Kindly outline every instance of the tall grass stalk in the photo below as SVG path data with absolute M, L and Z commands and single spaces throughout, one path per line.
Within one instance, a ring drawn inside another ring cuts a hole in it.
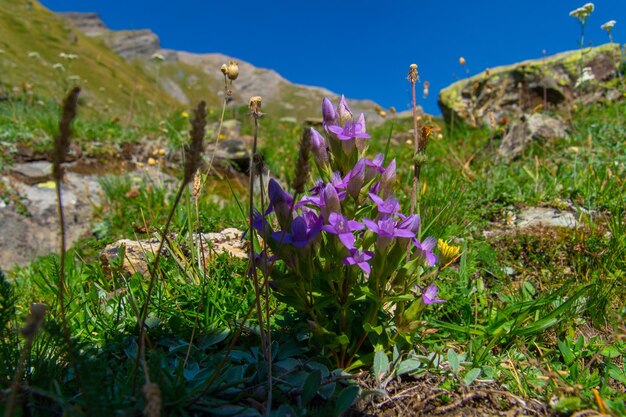
M 413 178 L 410 213 L 412 216 L 416 210 L 419 211 L 419 207 L 417 205 L 418 191 L 418 187 L 420 172 L 420 167 L 417 160 L 419 149 L 419 139 L 420 141 L 418 126 L 416 96 L 416 84 L 419 79 L 418 72 L 418 68 L 417 64 L 411 64 L 408 76 L 408 79 L 411 85 L 412 93 L 413 128 L 414 132 Z
M 54 146 L 52 154 L 52 172 L 55 185 L 55 189 L 57 200 L 57 208 L 59 219 L 60 247 L 60 264 L 57 278 L 58 296 L 63 332 L 64 337 L 69 351 L 71 367 L 73 367 L 76 380 L 79 390 L 83 392 L 80 376 L 77 363 L 77 356 L 72 342 L 67 320 L 65 298 L 66 289 L 65 274 L 66 250 L 66 240 L 65 221 L 63 209 L 62 192 L 63 170 L 62 164 L 66 159 L 70 144 L 70 139 L 72 132 L 72 123 L 76 116 L 78 103 L 78 98 L 81 91 L 79 87 L 75 87 L 68 94 L 64 100 L 61 118 L 59 125 L 59 133 L 55 138 Z

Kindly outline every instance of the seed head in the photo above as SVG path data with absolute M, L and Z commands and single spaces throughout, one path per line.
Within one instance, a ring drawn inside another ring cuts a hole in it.
M 417 64 L 411 64 L 410 67 L 407 79 L 413 84 L 416 83 L 419 79 L 418 72 L 418 68 Z
M 250 98 L 249 103 L 249 108 L 252 114 L 257 116 L 260 115 L 261 111 L 262 97 L 260 96 L 254 96 Z
M 228 67 L 227 64 L 222 64 L 221 68 L 220 66 L 220 71 L 226 76 L 228 71 Z
M 228 78 L 232 81 L 236 80 L 239 74 L 239 70 L 238 63 L 234 61 L 229 61 L 228 65 L 226 69 L 226 74 Z
M 459 63 L 461 66 L 465 66 L 466 65 L 466 61 L 464 57 L 461 56 L 459 59 Z

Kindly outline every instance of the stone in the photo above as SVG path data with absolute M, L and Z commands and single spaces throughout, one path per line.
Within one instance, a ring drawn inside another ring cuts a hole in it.
M 228 140 L 217 141 L 217 146 L 215 146 L 215 142 L 212 142 L 207 145 L 206 152 L 207 158 L 209 161 L 214 153 L 214 164 L 218 164 L 232 166 L 241 172 L 248 172 L 250 161 L 250 153 L 243 140 L 237 139 L 228 139 Z
M 148 254 L 155 255 L 159 245 L 159 239 L 152 238 L 138 241 L 127 239 L 119 240 L 105 247 L 100 254 L 100 259 L 106 269 L 111 267 L 113 263 L 119 262 L 118 258 L 121 252 L 125 257 L 120 264 L 121 272 L 131 275 L 137 273 L 148 276 Z M 243 239 L 243 232 L 235 228 L 227 228 L 220 232 L 196 234 L 192 237 L 195 247 L 202 250 L 209 259 L 214 254 L 226 254 L 235 258 L 244 259 L 248 257 L 248 242 Z M 160 253 L 164 256 L 170 256 L 166 244 Z M 182 250 L 189 250 L 183 246 Z M 176 234 L 171 237 L 176 238 Z
M 547 227 L 559 227 L 574 228 L 580 226 L 574 214 L 568 211 L 545 207 L 530 207 L 522 210 L 517 216 L 515 223 L 517 228 L 525 229 L 538 226 Z
M 121 253 L 124 257 L 120 265 L 122 272 L 129 275 L 136 273 L 148 276 L 148 254 L 155 255 L 159 246 L 159 239 L 153 238 L 151 239 L 137 241 L 126 239 L 119 240 L 106 246 L 102 251 L 100 255 L 100 259 L 105 269 L 110 269 L 112 263 L 117 261 Z M 162 255 L 166 255 L 167 249 L 165 246 L 162 250 Z
M 544 105 L 544 95 L 549 108 L 557 111 L 568 110 L 579 98 L 582 103 L 590 103 L 606 99 L 613 94 L 614 88 L 610 83 L 617 75 L 620 52 L 619 44 L 606 44 L 597 47 L 565 52 L 541 59 L 525 61 L 520 63 L 491 69 L 487 72 L 454 83 L 441 91 L 438 98 L 439 106 L 447 123 L 462 122 L 469 124 L 484 124 L 490 127 L 491 112 L 496 121 L 518 119 L 521 115 L 532 113 L 534 109 Z M 581 76 L 581 61 L 584 69 Z
M 498 150 L 498 155 L 501 160 L 508 161 L 519 157 L 529 144 L 534 140 L 544 142 L 548 140 L 559 140 L 567 137 L 567 127 L 562 121 L 538 112 L 527 117 L 523 116 L 521 120 L 511 123 L 504 136 Z

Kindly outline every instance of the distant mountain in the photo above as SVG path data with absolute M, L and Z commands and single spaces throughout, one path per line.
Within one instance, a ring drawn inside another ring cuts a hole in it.
M 258 95 L 262 97 L 265 112 L 277 117 L 293 117 L 300 120 L 312 117 L 321 117 L 320 110 L 322 99 L 327 96 L 336 102 L 340 96 L 326 89 L 296 84 L 290 82 L 271 69 L 258 68 L 242 60 L 217 53 L 201 54 L 165 49 L 161 49 L 158 36 L 149 29 L 111 31 L 96 13 L 58 13 L 62 20 L 61 25 L 67 30 L 85 39 L 82 43 L 92 43 L 100 47 L 104 46 L 124 60 L 127 67 L 132 67 L 133 72 L 140 71 L 148 84 L 158 85 L 162 93 L 184 106 L 192 105 L 202 99 L 214 106 L 221 104 L 224 86 L 223 76 L 219 67 L 231 59 L 239 63 L 239 76 L 233 86 L 233 104 L 247 104 L 249 98 Z M 347 100 L 355 113 L 364 112 L 369 123 L 376 124 L 383 120 L 376 110 L 377 104 L 370 100 Z M 26 19 L 29 13 L 23 0 L 21 14 Z M 164 62 L 157 62 L 151 58 L 156 53 L 164 58 Z M 41 14 L 45 14 L 44 8 L 36 3 L 33 7 Z M 50 14 L 45 17 L 52 20 L 54 15 Z M 0 0 L 1 5 L 9 0 Z M 29 36 L 26 32 L 21 36 Z

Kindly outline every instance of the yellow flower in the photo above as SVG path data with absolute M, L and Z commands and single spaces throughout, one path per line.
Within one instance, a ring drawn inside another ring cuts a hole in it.
M 181 117 L 185 118 L 185 119 L 189 118 L 189 113 L 185 111 L 184 111 L 181 113 Z
M 438 239 L 438 251 L 439 249 L 441 263 L 446 266 L 451 263 L 459 257 L 460 246 L 456 246 L 450 245 L 446 242 L 441 239 Z

